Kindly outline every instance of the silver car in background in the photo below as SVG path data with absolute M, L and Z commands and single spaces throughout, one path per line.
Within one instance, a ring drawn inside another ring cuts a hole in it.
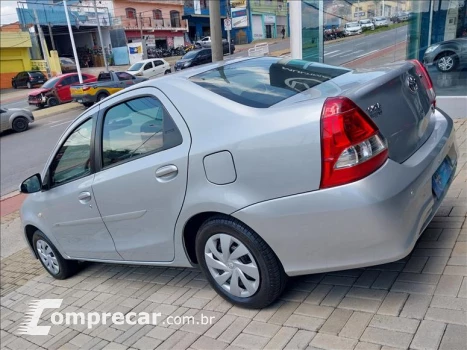
M 73 274 L 79 261 L 190 267 L 199 266 L 216 292 L 229 301 L 242 307 L 261 308 L 273 302 L 282 292 L 289 276 L 361 267 L 395 261 L 409 254 L 438 209 L 453 179 L 457 163 L 452 119 L 435 107 L 436 99 L 430 77 L 419 61 L 409 61 L 361 71 L 297 60 L 263 57 L 205 65 L 131 87 L 109 97 L 86 111 L 69 126 L 53 151 L 42 173 L 26 179 L 21 185 L 21 192 L 29 193 L 21 209 L 24 236 L 33 252 L 52 276 L 61 280 Z
M 344 35 L 348 36 L 361 34 L 362 32 L 362 26 L 357 22 L 348 22 L 350 23 L 346 23 L 344 27 Z
M 373 18 L 373 21 L 375 28 L 382 27 L 387 27 L 389 26 L 389 22 L 387 18 L 385 17 L 377 17 Z
M 34 122 L 34 118 L 32 112 L 26 109 L 14 108 L 9 109 L 0 107 L 0 132 L 12 129 L 16 132 L 21 132 L 25 131 L 29 128 L 29 124 Z

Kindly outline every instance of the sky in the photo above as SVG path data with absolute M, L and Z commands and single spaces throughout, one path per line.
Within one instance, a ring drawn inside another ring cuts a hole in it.
M 17 1 L 6 1 L 2 0 L 0 3 L 1 8 L 0 9 L 0 24 L 2 25 L 15 22 L 18 20 L 17 14 L 16 13 Z

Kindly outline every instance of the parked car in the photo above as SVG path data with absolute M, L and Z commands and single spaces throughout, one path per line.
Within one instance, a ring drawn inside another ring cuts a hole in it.
M 110 71 L 108 72 L 101 72 L 98 77 L 97 81 L 80 84 L 74 84 L 70 89 L 72 99 L 78 103 L 82 103 L 85 107 L 89 107 L 96 102 L 100 101 L 117 92 L 128 87 L 147 80 L 145 77 L 136 77 L 126 72 L 118 72 Z
M 210 36 L 207 36 L 197 41 L 194 44 L 200 48 L 211 48 L 211 44 L 212 44 Z M 229 53 L 229 44 L 227 40 L 226 39 L 222 39 L 223 47 L 223 53 L 225 54 Z M 231 50 L 231 54 L 233 54 L 235 50 L 235 45 L 232 43 L 230 43 Z
M 406 21 L 410 20 L 409 19 L 409 13 L 407 12 L 402 12 L 395 14 L 391 19 L 391 21 L 394 23 L 398 23 Z
M 355 35 L 360 34 L 362 33 L 362 29 L 361 25 L 357 22 L 349 22 L 344 25 L 344 34 L 347 36 Z
M 211 49 L 206 48 L 204 49 L 198 49 L 190 51 L 184 55 L 181 59 L 176 62 L 174 66 L 175 72 L 186 68 L 197 66 L 203 64 L 212 62 L 212 54 Z
M 34 118 L 32 112 L 26 109 L 14 108 L 9 109 L 1 107 L 0 110 L 0 132 L 12 129 L 16 132 L 22 132 L 28 130 L 29 124 L 34 122 Z
M 12 87 L 15 89 L 19 87 L 26 87 L 31 90 L 34 86 L 42 84 L 47 81 L 47 79 L 44 74 L 40 71 L 24 71 L 19 73 L 13 78 L 12 79 Z
M 68 73 L 75 72 L 77 71 L 77 67 L 75 62 L 73 59 L 65 57 L 61 57 L 59 58 L 60 62 L 61 70 L 63 74 Z
M 363 20 L 359 20 L 358 22 L 362 28 L 362 29 L 366 29 L 373 30 L 375 29 L 375 25 L 373 23 L 370 19 L 361 19 Z
M 384 27 L 388 27 L 389 25 L 389 21 L 384 17 L 377 17 L 373 18 L 373 23 L 375 27 L 375 28 Z
M 205 48 L 207 47 L 211 47 L 211 37 L 209 36 L 207 36 L 195 42 L 195 45 Z
M 67 73 L 69 74 L 64 74 L 51 79 L 44 84 L 41 88 L 31 91 L 28 95 L 28 103 L 37 107 L 42 108 L 46 106 L 56 106 L 56 105 L 72 101 L 70 90 L 70 86 L 73 84 L 79 83 L 79 78 L 77 73 Z M 89 74 L 82 74 L 83 82 L 88 83 L 96 81 L 96 77 Z
M 148 60 L 143 60 L 132 65 L 126 72 L 132 75 L 139 77 L 152 78 L 166 74 L 170 74 L 171 70 L 170 64 L 163 59 L 146 59 Z
M 34 194 L 26 197 L 21 210 L 22 227 L 29 246 L 48 272 L 59 280 L 74 274 L 78 261 L 187 267 L 198 266 L 217 293 L 231 302 L 244 307 L 261 308 L 273 302 L 285 288 L 287 277 L 326 271 L 355 268 L 398 260 L 408 255 L 440 206 L 456 171 L 457 158 L 453 120 L 435 107 L 436 99 L 430 78 L 420 61 L 408 61 L 358 71 L 305 61 L 274 57 L 263 57 L 212 64 L 146 82 L 119 92 L 87 110 L 70 125 L 58 142 L 42 173 L 34 175 L 21 183 L 21 192 Z
M 446 41 L 431 45 L 425 52 L 423 61 L 426 66 L 435 65 L 440 72 L 449 72 L 454 70 L 459 67 L 466 66 L 467 64 L 467 38 L 460 38 Z

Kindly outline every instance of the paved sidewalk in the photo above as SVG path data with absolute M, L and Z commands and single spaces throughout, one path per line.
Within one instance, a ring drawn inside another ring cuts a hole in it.
M 420 349 L 466 350 L 467 339 L 467 120 L 457 120 L 455 124 L 460 157 L 456 178 L 440 210 L 409 256 L 397 262 L 367 268 L 304 276 L 290 279 L 287 290 L 277 303 L 261 311 L 240 309 L 225 301 L 212 290 L 201 273 L 195 269 L 187 269 L 99 264 L 86 264 L 80 273 L 68 280 L 58 281 L 49 277 L 25 249 L 1 260 L 1 349 L 155 349 L 284 349 L 382 349 Z M 164 316 L 194 316 L 197 321 L 203 316 L 214 317 L 213 324 L 160 325 L 156 326 L 106 324 L 90 329 L 83 325 L 53 325 L 48 336 L 17 335 L 16 331 L 28 310 L 28 305 L 33 299 L 64 299 L 60 309 L 47 309 L 42 313 L 40 326 L 49 325 L 52 312 L 160 312 Z M 3 223 L 16 219 L 13 213 L 2 219 Z

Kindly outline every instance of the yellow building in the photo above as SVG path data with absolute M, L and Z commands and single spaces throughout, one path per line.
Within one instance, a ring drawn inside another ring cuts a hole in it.
M 375 17 L 376 16 L 381 16 L 390 17 L 400 12 L 407 11 L 411 11 L 410 1 L 398 0 L 382 0 L 376 1 L 372 0 L 366 1 L 362 0 L 352 4 L 351 12 L 352 18 L 351 20 Z
M 18 26 L 18 31 L 11 30 L 11 25 L 7 28 L 0 28 L 0 89 L 11 88 L 11 78 L 15 76 L 18 72 L 31 69 L 31 64 L 30 60 L 29 49 L 32 45 L 29 33 L 21 31 Z

